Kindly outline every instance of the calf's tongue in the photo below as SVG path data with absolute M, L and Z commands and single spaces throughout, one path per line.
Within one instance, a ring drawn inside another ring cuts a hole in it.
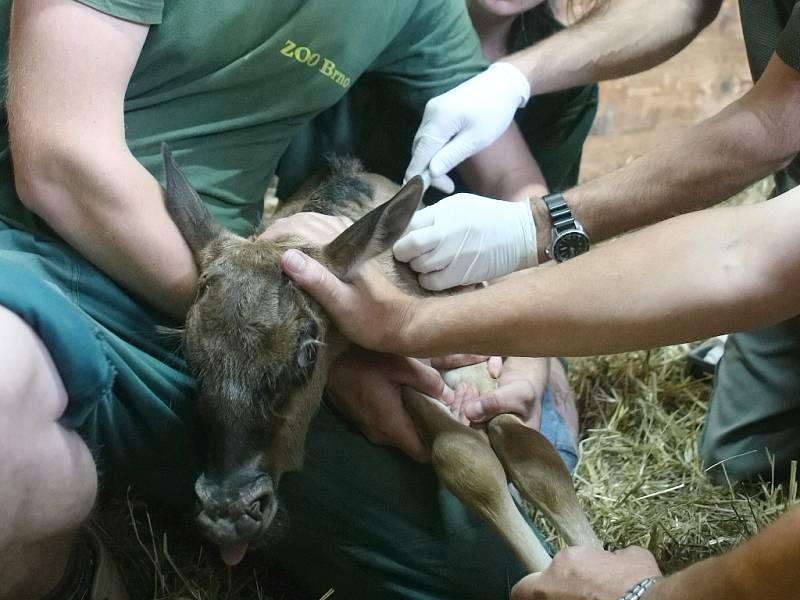
M 226 547 L 221 547 L 220 550 L 221 557 L 224 563 L 229 566 L 235 566 L 242 560 L 248 548 L 247 542 Z

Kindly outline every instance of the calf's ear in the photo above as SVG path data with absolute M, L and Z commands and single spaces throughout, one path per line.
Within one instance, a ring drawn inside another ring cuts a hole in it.
M 222 233 L 223 229 L 210 213 L 175 161 L 170 150 L 166 144 L 162 144 L 162 155 L 164 163 L 166 178 L 166 204 L 167 210 L 193 252 L 196 259 L 199 263 L 199 252 Z
M 343 232 L 323 249 L 330 268 L 342 279 L 347 281 L 360 265 L 389 249 L 402 235 L 421 201 L 424 190 L 423 180 L 418 175 L 407 183 L 389 200 L 368 213 Z

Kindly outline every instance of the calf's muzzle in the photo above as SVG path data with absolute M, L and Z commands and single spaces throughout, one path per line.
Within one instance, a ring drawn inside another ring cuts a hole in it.
M 275 494 L 275 482 L 268 474 L 249 469 L 242 469 L 220 480 L 215 480 L 203 474 L 196 480 L 195 489 L 199 502 L 199 511 L 196 520 L 204 536 L 220 548 L 225 562 L 235 564 L 240 560 L 249 545 L 261 538 L 270 526 L 277 510 L 277 500 Z

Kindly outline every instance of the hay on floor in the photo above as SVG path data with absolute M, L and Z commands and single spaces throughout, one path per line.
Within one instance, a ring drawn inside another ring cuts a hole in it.
M 575 477 L 578 494 L 601 538 L 613 548 L 636 544 L 652 550 L 665 570 L 673 571 L 687 564 L 727 550 L 749 537 L 782 514 L 790 502 L 784 487 L 769 481 L 759 485 L 713 485 L 701 466 L 698 445 L 711 388 L 710 380 L 698 380 L 686 375 L 686 346 L 675 346 L 652 351 L 573 361 L 572 379 L 583 402 L 584 437 L 581 443 L 581 460 Z M 724 478 L 723 464 L 716 467 Z

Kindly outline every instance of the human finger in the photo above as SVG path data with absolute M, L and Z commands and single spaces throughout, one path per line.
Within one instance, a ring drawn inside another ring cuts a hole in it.
M 455 184 L 452 178 L 445 174 L 437 176 L 431 178 L 431 186 L 437 189 L 446 194 L 452 194 L 455 190 Z
M 395 375 L 397 383 L 409 386 L 420 392 L 437 399 L 441 399 L 446 386 L 444 381 L 439 372 L 435 369 L 415 359 L 406 359 L 405 364 L 402 368 L 396 370 Z
M 422 122 L 415 136 L 412 146 L 412 156 L 405 173 L 404 180 L 406 181 L 417 175 L 419 175 L 428 169 L 432 158 L 447 142 L 450 136 L 446 136 L 441 132 L 437 131 L 438 127 L 431 119 L 431 111 L 427 106 Z
M 442 249 L 433 248 L 435 249 L 418 256 L 409 262 L 409 265 L 415 272 L 423 274 L 439 271 L 449 266 L 455 257 L 451 254 L 440 250 Z
M 533 400 L 529 385 L 520 380 L 499 387 L 491 393 L 484 395 L 469 403 L 465 408 L 465 413 L 471 422 L 483 422 L 501 413 L 512 413 L 518 415 L 524 420 L 528 419 Z
M 295 249 L 291 249 L 283 253 L 281 260 L 281 265 L 284 271 L 290 278 L 318 301 L 329 314 L 340 315 L 346 313 L 353 294 L 349 287 L 314 259 Z
M 470 131 L 466 130 L 461 132 L 434 154 L 430 161 L 430 172 L 434 180 L 448 173 L 466 159 L 470 157 L 482 149 L 476 141 Z
M 434 226 L 429 226 L 404 234 L 393 246 L 393 253 L 396 259 L 402 262 L 409 262 L 415 259 L 419 256 L 434 250 L 439 244 L 442 238 L 442 233 L 441 229 Z
M 487 366 L 489 372 L 492 377 L 496 379 L 500 376 L 503 368 L 503 358 L 500 356 L 492 356 L 488 357 Z
M 411 219 L 404 232 L 406 234 L 412 231 L 433 225 L 435 222 L 436 212 L 433 206 L 428 206 L 418 210 L 413 214 Z
M 453 262 L 448 266 L 440 270 L 419 274 L 419 282 L 422 287 L 431 291 L 440 291 L 467 284 L 462 279 L 462 274 L 453 268 Z
M 533 573 L 528 575 L 521 580 L 512 588 L 511 595 L 511 600 L 528 600 L 533 597 L 533 593 L 536 591 L 538 582 L 540 581 L 542 574 L 540 573 Z

